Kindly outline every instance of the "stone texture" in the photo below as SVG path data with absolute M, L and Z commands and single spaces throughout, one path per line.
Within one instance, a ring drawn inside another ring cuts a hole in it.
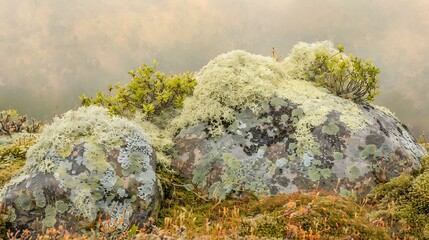
M 318 189 L 347 196 L 364 196 L 377 182 L 383 182 L 413 168 L 420 168 L 420 158 L 427 153 L 398 119 L 388 112 L 377 109 L 372 106 L 359 106 L 364 124 L 364 128 L 354 132 L 348 125 L 341 121 L 343 115 L 348 113 L 342 109 L 329 109 L 324 122 L 319 125 L 310 127 L 311 149 L 299 144 L 297 138 L 299 122 L 307 117 L 311 117 L 312 112 L 306 112 L 291 100 L 275 97 L 262 104 L 260 112 L 254 113 L 248 109 L 236 112 L 233 123 L 223 123 L 226 130 L 222 136 L 213 136 L 209 134 L 210 123 L 201 123 L 183 130 L 174 140 L 178 156 L 171 164 L 187 182 L 208 193 L 209 197 L 222 199 L 231 194 L 238 194 L 244 191 L 250 191 L 260 197 L 270 195 Z
M 9 225 L 13 230 L 28 229 L 36 233 L 44 228 L 63 226 L 68 229 L 72 228 L 76 231 L 90 226 L 96 222 L 101 221 L 101 226 L 106 231 L 122 230 L 133 224 L 142 224 L 152 215 L 156 213 L 160 199 L 160 193 L 155 174 L 156 165 L 154 152 L 146 140 L 141 129 L 131 122 L 122 118 L 110 116 L 105 109 L 98 107 L 83 108 L 68 112 L 61 118 L 55 119 L 53 123 L 44 129 L 35 145 L 30 148 L 27 154 L 27 161 L 22 173 L 12 179 L 0 192 L 0 201 L 11 209 L 12 215 Z
M 230 194 L 239 194 L 244 191 L 250 191 L 258 196 L 262 196 L 318 189 L 349 196 L 361 196 L 368 192 L 377 182 L 383 182 L 406 171 L 420 167 L 420 158 L 428 153 L 416 141 L 406 128 L 388 109 L 373 105 L 360 105 L 350 100 L 337 96 L 326 89 L 308 81 L 308 70 L 318 53 L 325 53 L 330 56 L 340 54 L 330 41 L 311 43 L 299 43 L 291 51 L 290 55 L 280 62 L 276 61 L 271 58 L 252 54 L 239 50 L 220 55 L 212 60 L 196 74 L 198 84 L 195 89 L 194 94 L 185 100 L 183 111 L 172 123 L 177 134 L 174 140 L 178 156 L 172 161 L 172 165 L 181 175 L 187 184 L 192 184 L 211 198 L 223 199 Z

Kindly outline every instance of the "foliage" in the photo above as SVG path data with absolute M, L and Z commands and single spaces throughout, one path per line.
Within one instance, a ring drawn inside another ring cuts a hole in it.
M 20 172 L 22 168 L 25 163 L 26 154 L 29 148 L 35 143 L 36 139 L 36 135 L 30 135 L 28 136 L 24 136 L 17 139 L 11 143 L 0 146 L 0 188 L 15 175 Z
M 34 118 L 32 119 L 30 124 L 29 122 L 26 115 L 22 116 L 19 115 L 15 109 L 5 109 L 7 110 L 0 111 L 0 136 L 3 135 L 11 135 L 14 133 L 25 131 L 29 133 L 38 133 L 42 125 L 40 122 L 35 122 Z
M 422 163 L 423 167 L 415 176 L 404 174 L 398 177 L 392 179 L 387 183 L 376 186 L 368 197 L 373 205 L 375 206 L 372 215 L 377 218 L 389 223 L 394 235 L 402 239 L 413 237 L 420 239 L 429 239 L 429 156 L 423 159 Z
M 336 54 L 330 55 L 324 52 L 317 53 L 313 64 L 310 68 L 308 74 L 309 80 L 321 86 L 325 87 L 334 94 L 343 98 L 350 99 L 359 104 L 364 104 L 373 101 L 375 96 L 379 94 L 376 90 L 380 87 L 377 85 L 378 79 L 379 69 L 373 65 L 371 59 L 363 60 L 356 57 L 351 54 L 347 57 L 344 53 L 344 48 L 340 45 Z
M 159 232 L 176 238 L 199 238 L 214 239 L 225 236 L 236 239 L 257 237 L 291 239 L 339 239 L 351 236 L 360 239 L 388 239 L 388 229 L 374 224 L 371 219 L 367 219 L 368 209 L 349 198 L 333 196 L 318 192 L 287 194 L 264 198 L 259 200 L 251 194 L 246 192 L 238 196 L 231 196 L 222 202 L 210 201 L 201 197 L 198 192 L 191 192 L 191 186 L 184 185 L 175 175 L 163 171 L 159 172 L 165 195 L 165 199 L 156 225 L 160 227 Z
M 172 75 L 168 76 L 156 70 L 157 63 L 153 60 L 153 65 L 149 66 L 144 64 L 134 70 L 127 72 L 131 77 L 131 81 L 123 87 L 119 83 L 115 85 L 116 94 L 112 96 L 107 96 L 101 92 L 97 92 L 94 98 L 87 97 L 84 93 L 80 98 L 81 104 L 85 106 L 96 105 L 107 107 L 111 113 L 115 114 L 126 115 L 134 113 L 136 110 L 140 110 L 149 117 L 163 113 L 166 109 L 182 107 L 184 99 L 193 92 L 193 90 L 196 85 L 196 81 L 192 75 L 187 72 L 181 75 Z M 113 91 L 113 87 L 109 86 L 109 92 Z

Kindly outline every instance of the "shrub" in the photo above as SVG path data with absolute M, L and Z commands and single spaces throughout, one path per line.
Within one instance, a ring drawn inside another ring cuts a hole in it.
M 26 115 L 20 116 L 15 109 L 5 109 L 7 110 L 0 111 L 0 136 L 4 135 L 8 135 L 10 136 L 14 133 L 25 131 L 29 133 L 37 133 L 40 129 L 42 125 L 40 122 L 35 122 L 34 118 L 33 120 L 32 118 L 31 123 L 27 120 L 27 116 Z
M 82 105 L 86 106 L 93 105 L 97 105 L 107 107 L 111 113 L 118 115 L 126 115 L 134 113 L 136 110 L 140 110 L 149 117 L 163 113 L 166 109 L 182 107 L 186 96 L 192 94 L 193 90 L 196 85 L 196 81 L 194 77 L 187 72 L 181 75 L 173 75 L 167 76 L 163 73 L 156 70 L 157 63 L 154 59 L 152 66 L 142 65 L 136 69 L 128 72 L 131 77 L 131 81 L 123 87 L 119 83 L 115 85 L 116 95 L 108 96 L 101 92 L 97 92 L 95 98 L 90 98 L 83 94 L 80 99 Z M 113 86 L 109 86 L 109 93 L 113 90 Z
M 325 87 L 331 92 L 336 95 L 348 99 L 350 99 L 359 104 L 364 104 L 373 101 L 375 96 L 380 93 L 376 90 L 380 87 L 377 85 L 378 79 L 379 69 L 373 65 L 371 59 L 362 60 L 352 55 L 346 56 L 344 53 L 344 48 L 340 45 L 338 48 L 338 52 L 332 55 L 329 55 L 325 52 L 317 52 L 315 59 L 308 72 L 308 77 L 310 81 L 314 82 L 318 85 Z

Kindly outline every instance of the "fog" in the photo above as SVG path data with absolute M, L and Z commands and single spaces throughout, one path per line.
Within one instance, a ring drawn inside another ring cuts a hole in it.
M 197 71 L 211 59 L 220 54 L 235 49 L 241 49 L 258 54 L 270 56 L 272 47 L 276 47 L 279 55 L 286 57 L 293 45 L 300 41 L 312 42 L 326 40 L 345 46 L 346 51 L 363 58 L 372 58 L 381 71 L 380 77 L 381 93 L 375 103 L 390 108 L 416 135 L 424 131 L 429 132 L 429 62 L 429 1 L 419 0 L 402 1 L 336 0 L 317 1 L 305 0 L 206 0 L 185 0 L 181 1 L 165 0 L 150 1 L 142 0 L 74 0 L 22 0 L 18 1 L 0 0 L 0 109 L 15 108 L 20 112 L 39 119 L 47 119 L 79 105 L 79 96 L 84 92 L 91 95 L 97 91 L 104 91 L 108 84 L 128 81 L 127 72 L 143 63 L 150 63 L 154 58 L 160 63 L 159 69 L 166 72 L 178 73 L 186 71 Z

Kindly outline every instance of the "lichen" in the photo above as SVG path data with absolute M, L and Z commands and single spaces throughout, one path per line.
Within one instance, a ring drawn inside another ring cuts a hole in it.
M 326 179 L 330 177 L 332 173 L 331 169 L 327 168 L 324 168 L 320 167 L 322 163 L 321 162 L 320 160 L 316 160 L 311 164 L 313 165 L 309 166 L 307 171 L 309 179 L 314 182 L 320 181 L 323 177 L 324 178 Z
M 193 183 L 202 189 L 207 189 L 209 198 L 223 200 L 232 193 L 240 193 L 244 191 L 249 191 L 253 193 L 257 196 L 265 196 L 269 194 L 269 188 L 264 179 L 269 175 L 272 177 L 275 164 L 269 161 L 261 161 L 263 158 L 263 150 L 259 150 L 254 156 L 249 156 L 244 159 L 239 159 L 235 157 L 233 153 L 229 152 L 221 153 L 220 154 L 213 152 L 206 158 L 197 164 L 193 173 Z M 224 173 L 213 179 L 209 171 L 221 171 Z
M 28 211 L 30 210 L 32 205 L 30 197 L 27 193 L 22 191 L 18 195 L 14 200 L 14 202 L 17 208 L 22 209 L 20 210 Z
M 43 220 L 42 221 L 44 227 L 50 228 L 54 226 L 56 222 L 56 208 L 51 205 L 47 205 L 45 208 L 45 216 Z
M 69 205 L 62 200 L 59 200 L 55 202 L 55 208 L 58 213 L 62 214 L 66 212 L 69 208 Z
M 334 158 L 334 160 L 342 160 L 344 158 L 344 154 L 340 152 L 334 152 L 333 156 Z
M 55 118 L 52 124 L 45 127 L 38 140 L 27 152 L 27 161 L 22 174 L 15 177 L 1 190 L 0 199 L 11 198 L 18 209 L 31 212 L 35 207 L 44 209 L 45 215 L 42 222 L 47 228 L 54 225 L 58 214 L 70 213 L 79 218 L 83 218 L 90 222 L 96 220 L 99 213 L 104 210 L 98 207 L 102 201 L 111 206 L 112 202 L 117 199 L 125 201 L 134 197 L 126 192 L 138 193 L 139 201 L 134 200 L 135 204 L 147 206 L 141 210 L 153 211 L 149 208 L 154 200 L 154 195 L 158 193 L 155 173 L 154 169 L 155 165 L 153 149 L 146 140 L 142 129 L 135 123 L 123 118 L 110 115 L 106 109 L 93 106 L 80 108 L 76 111 L 67 112 L 60 118 Z M 61 188 L 64 194 L 60 196 L 54 195 L 45 188 L 40 188 L 29 181 L 33 178 L 43 179 L 47 185 L 49 183 L 45 179 Z M 28 192 L 21 192 L 15 197 L 11 195 L 10 191 L 24 181 L 27 181 L 26 188 Z M 58 199 L 52 204 L 56 206 L 49 205 L 51 199 Z M 129 223 L 132 219 L 124 219 L 125 224 Z M 123 172 L 128 171 L 127 177 Z M 120 202 L 114 206 L 120 206 Z
M 348 169 L 348 177 L 350 181 L 353 181 L 361 175 L 361 171 L 360 171 L 359 167 L 358 167 L 354 165 L 352 166 Z
M 196 76 L 198 83 L 193 95 L 185 100 L 184 108 L 181 114 L 172 121 L 170 132 L 175 132 L 188 126 L 204 122 L 210 123 L 207 129 L 212 136 L 219 136 L 225 133 L 224 123 L 233 123 L 235 119 L 234 114 L 239 110 L 248 108 L 255 112 L 264 108 L 263 102 L 276 96 L 274 103 L 279 107 L 283 104 L 281 99 L 287 99 L 298 106 L 289 117 L 297 117 L 292 121 L 296 130 L 297 154 L 301 157 L 308 152 L 319 156 L 319 145 L 312 135 L 311 129 L 324 123 L 329 113 L 335 110 L 339 112 L 339 120 L 347 126 L 352 134 L 358 132 L 368 125 L 360 107 L 352 101 L 335 96 L 329 93 L 324 89 L 316 86 L 311 82 L 303 81 L 308 67 L 314 59 L 317 52 L 337 53 L 330 42 L 322 42 L 312 44 L 300 43 L 295 46 L 288 57 L 281 63 L 277 62 L 270 58 L 250 54 L 243 51 L 234 51 L 218 56 L 201 69 Z M 336 128 L 331 124 L 329 129 L 324 129 L 330 133 L 335 133 Z
M 46 199 L 44 194 L 43 189 L 40 188 L 33 191 L 33 195 L 35 199 L 36 205 L 37 207 L 42 208 L 46 206 Z
M 339 127 L 334 123 L 332 122 L 322 127 L 322 132 L 329 135 L 336 135 L 338 133 L 339 129 Z
M 375 144 L 370 144 L 365 146 L 365 149 L 360 152 L 360 158 L 366 160 L 364 159 L 368 159 L 367 158 L 372 156 L 372 157 L 376 155 L 377 151 L 377 146 L 373 145 Z

